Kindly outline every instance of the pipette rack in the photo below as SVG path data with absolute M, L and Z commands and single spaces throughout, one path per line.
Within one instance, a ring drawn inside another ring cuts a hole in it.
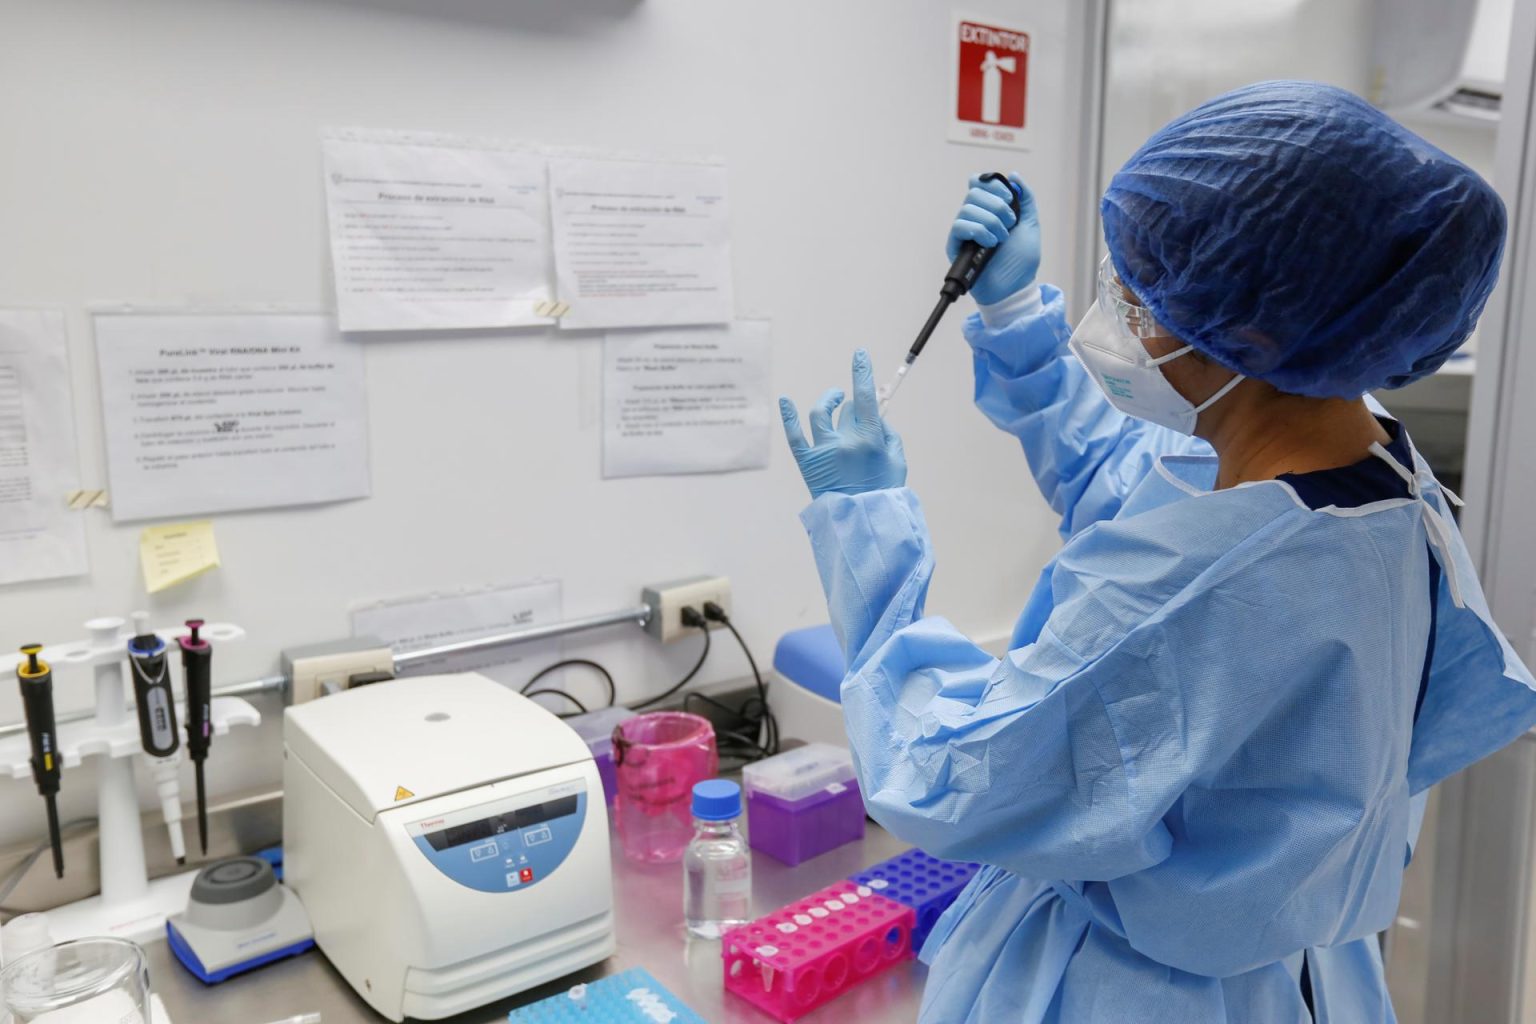
M 845 881 L 828 887 L 746 925 L 727 931 L 722 939 L 725 988 L 785 1024 L 789 1024 L 891 966 L 912 956 L 910 937 L 915 918 L 912 908 L 881 896 L 868 887 Z
M 100 758 L 97 776 L 101 894 L 49 911 L 50 930 L 56 942 L 104 934 L 143 942 L 163 935 L 166 916 L 184 909 L 197 870 L 150 880 L 146 868 L 141 815 L 132 757 L 142 752 L 138 722 L 128 702 L 127 645 L 133 636 L 152 631 L 174 649 L 176 639 L 191 632 L 184 626 L 149 629 L 145 613 L 135 613 L 132 627 L 121 617 L 96 618 L 85 623 L 88 639 L 45 646 L 40 656 L 53 667 L 55 695 L 71 687 L 70 669 L 91 667 L 95 685 L 95 718 L 60 723 L 57 733 L 62 766 L 67 772 L 91 757 Z M 259 725 L 262 715 L 241 698 L 223 697 L 212 700 L 213 734 L 226 735 L 233 727 Z M 31 780 L 29 739 L 25 732 L 0 739 L 0 777 Z M 202 625 L 201 636 L 216 644 L 241 639 L 243 628 L 226 622 Z M 0 655 L 0 677 L 13 676 L 21 654 Z M 185 702 L 178 702 L 178 723 L 185 723 Z

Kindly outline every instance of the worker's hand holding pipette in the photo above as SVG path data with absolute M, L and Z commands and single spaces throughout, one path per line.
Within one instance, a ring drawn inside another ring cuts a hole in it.
M 991 172 L 971 178 L 965 203 L 951 228 L 947 250 L 951 263 L 940 288 L 939 299 L 889 383 L 878 394 L 878 410 L 881 416 L 951 304 L 970 292 L 981 305 L 984 318 L 995 304 L 1013 305 L 1004 300 L 1029 294 L 1041 258 L 1038 225 L 1033 197 L 1017 177 Z
M 1009 178 L 1017 197 L 1018 213 L 1015 217 L 1009 185 L 999 179 L 999 175 L 972 176 L 966 197 L 948 236 L 946 254 L 951 261 L 957 257 L 964 242 L 971 241 L 996 251 L 971 288 L 972 297 L 981 305 L 992 305 L 1006 299 L 1034 283 L 1041 259 L 1041 241 L 1036 204 L 1030 190 L 1013 174 Z
M 829 493 L 854 494 L 905 485 L 906 465 L 901 439 L 881 420 L 869 353 L 860 348 L 853 357 L 853 402 L 843 408 L 834 426 L 834 414 L 845 398 L 843 390 L 835 388 L 826 392 L 809 415 L 814 444 L 806 441 L 794 403 L 784 396 L 779 400 L 787 441 L 813 498 Z

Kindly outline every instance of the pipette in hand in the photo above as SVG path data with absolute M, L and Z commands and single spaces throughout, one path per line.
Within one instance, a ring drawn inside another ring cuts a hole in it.
M 31 765 L 35 783 L 46 802 L 49 838 L 56 877 L 62 878 L 64 869 L 62 845 L 56 799 L 59 791 L 62 768 L 58 746 L 52 687 L 51 667 L 40 659 L 41 645 L 32 644 L 20 648 L 26 659 L 16 669 L 32 752 Z
M 964 241 L 944 278 L 939 300 L 889 383 L 879 391 L 880 411 L 883 416 L 890 401 L 948 309 L 958 298 L 968 293 L 995 253 L 997 247 L 986 247 L 974 241 Z M 1018 188 L 1004 174 L 993 172 L 981 176 L 981 182 L 998 181 L 1008 188 L 1011 198 L 1009 204 L 1016 222 L 1021 212 L 1021 200 Z

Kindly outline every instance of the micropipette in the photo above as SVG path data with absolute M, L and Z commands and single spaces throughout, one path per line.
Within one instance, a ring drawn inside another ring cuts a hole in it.
M 178 777 L 179 751 L 175 706 L 165 642 L 154 632 L 141 632 L 129 641 L 128 651 L 143 750 L 150 760 L 173 854 L 178 864 L 185 863 L 184 839 L 182 835 Z
M 960 297 L 968 293 L 995 253 L 996 247 L 985 247 L 974 241 L 963 242 L 943 281 L 939 300 L 889 383 L 879 393 L 879 409 L 882 414 L 949 307 Z M 1020 192 L 1004 174 L 993 172 L 981 175 L 981 181 L 1000 181 L 1008 188 L 1011 196 L 1010 205 L 1016 221 L 1021 212 Z
M 170 756 L 177 751 L 180 742 L 176 734 L 175 710 L 165 644 L 155 633 L 144 633 L 131 638 L 128 650 L 142 743 L 145 753 L 157 758 Z
M 27 659 L 17 666 L 17 675 L 32 752 L 31 767 L 38 790 L 46 801 L 49 837 L 56 877 L 62 878 L 64 869 L 62 844 L 56 798 L 59 791 L 62 768 L 59 755 L 53 699 L 51 668 L 38 657 L 43 646 L 32 644 L 20 648 Z
M 207 811 L 204 766 L 211 742 L 212 729 L 211 710 L 211 645 L 199 635 L 204 620 L 194 619 L 186 622 L 191 636 L 179 638 L 186 694 L 186 715 L 187 751 L 194 765 L 195 775 L 198 829 L 202 854 L 207 854 Z

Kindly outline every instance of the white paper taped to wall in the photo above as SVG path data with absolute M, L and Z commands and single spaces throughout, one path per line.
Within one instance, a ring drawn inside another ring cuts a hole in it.
M 310 504 L 364 497 L 370 493 L 367 442 L 368 431 L 363 346 L 342 337 L 330 317 L 310 314 L 98 314 L 95 326 L 113 517 L 119 521 Z
M 761 468 L 767 466 L 774 409 L 770 392 L 770 325 L 765 321 L 740 321 L 732 325 L 614 333 L 607 336 L 604 348 L 604 476 L 609 477 L 694 473 Z
M 65 497 L 79 485 L 66 331 L 63 315 L 55 311 L 0 310 L 0 584 L 84 574 L 88 571 L 83 519 L 69 508 Z
M 560 321 L 562 329 L 607 328 L 726 323 L 734 316 L 725 169 L 724 165 L 556 157 L 550 160 L 551 203 L 559 297 L 572 308 Z
M 531 151 L 439 137 L 332 132 L 323 141 L 330 237 L 339 321 L 343 331 L 434 330 L 530 325 L 550 322 L 540 307 L 552 299 L 545 158 Z

